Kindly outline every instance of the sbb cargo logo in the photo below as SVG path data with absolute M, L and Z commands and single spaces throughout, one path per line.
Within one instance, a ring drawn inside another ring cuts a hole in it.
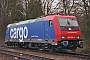
M 28 28 L 26 26 L 24 27 L 12 28 L 10 30 L 10 37 L 13 38 L 18 38 L 20 40 L 26 39 L 28 36 Z

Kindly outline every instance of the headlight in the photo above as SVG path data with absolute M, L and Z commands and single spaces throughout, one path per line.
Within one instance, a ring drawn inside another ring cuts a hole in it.
M 81 36 L 76 36 L 77 39 L 81 38 L 79 37 Z
M 62 35 L 62 39 L 65 39 L 67 37 L 63 36 Z

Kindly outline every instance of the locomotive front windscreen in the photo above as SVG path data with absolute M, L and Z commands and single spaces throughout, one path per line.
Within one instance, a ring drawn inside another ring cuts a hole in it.
M 61 30 L 79 30 L 78 24 L 76 20 L 64 18 L 58 18 L 60 24 Z

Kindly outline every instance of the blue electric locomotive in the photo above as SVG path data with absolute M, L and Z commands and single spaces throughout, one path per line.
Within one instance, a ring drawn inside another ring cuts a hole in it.
M 81 32 L 79 27 L 75 16 L 68 16 L 54 15 L 50 15 L 52 16 L 48 16 L 41 18 L 35 19 L 23 21 L 16 23 L 10 24 L 7 26 L 6 35 L 5 43 L 9 46 L 27 47 L 31 47 L 38 48 L 40 50 L 44 50 L 46 49 L 52 51 L 58 50 L 58 51 L 62 49 L 67 49 L 74 50 L 78 47 L 82 48 L 83 46 L 83 41 Z

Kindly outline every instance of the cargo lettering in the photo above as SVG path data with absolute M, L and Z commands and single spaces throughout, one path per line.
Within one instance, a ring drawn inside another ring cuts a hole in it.
M 16 39 L 14 38 L 19 38 L 21 40 L 26 39 L 28 36 L 28 28 L 26 26 L 24 27 L 12 28 L 11 27 L 10 34 L 11 39 L 13 38 Z

